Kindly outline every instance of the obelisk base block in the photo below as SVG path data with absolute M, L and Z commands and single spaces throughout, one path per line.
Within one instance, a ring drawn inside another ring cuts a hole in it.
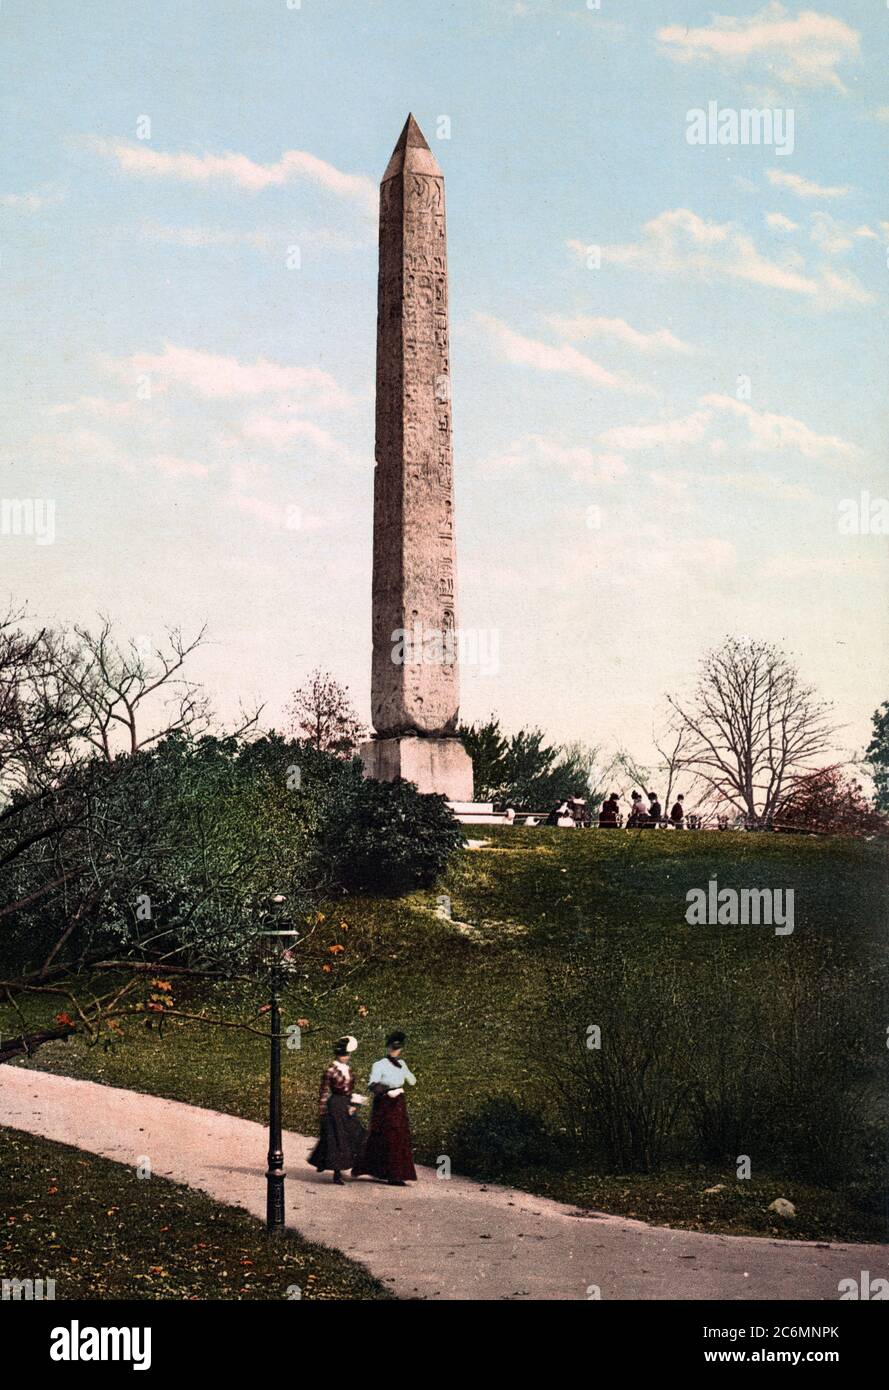
M 440 793 L 450 801 L 471 802 L 473 798 L 473 775 L 472 762 L 460 739 L 453 737 L 423 737 L 407 736 L 369 740 L 361 745 L 359 750 L 365 777 L 381 781 L 392 781 L 398 778 L 414 783 L 422 794 Z

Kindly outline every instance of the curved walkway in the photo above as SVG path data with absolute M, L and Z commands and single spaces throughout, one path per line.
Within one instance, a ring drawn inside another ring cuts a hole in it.
M 334 1247 L 361 1264 L 400 1297 L 445 1300 L 583 1300 L 598 1295 L 605 1299 L 836 1300 L 841 1278 L 889 1274 L 889 1245 L 834 1245 L 705 1234 L 649 1226 L 640 1222 L 577 1209 L 519 1191 L 457 1178 L 439 1180 L 434 1169 L 420 1168 L 418 1184 L 397 1189 L 363 1179 L 338 1189 L 305 1164 L 312 1138 L 285 1132 L 287 1223 L 309 1240 Z M 10 1065 L 0 1066 L 0 1123 L 132 1166 L 148 1157 L 154 1174 L 194 1187 L 221 1203 L 241 1207 L 264 1220 L 267 1131 L 253 1122 L 145 1094 Z

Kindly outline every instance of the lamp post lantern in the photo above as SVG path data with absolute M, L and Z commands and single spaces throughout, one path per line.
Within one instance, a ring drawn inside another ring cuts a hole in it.
M 269 916 L 278 925 L 259 932 L 263 965 L 267 968 L 270 988 L 270 1027 L 269 1146 L 267 1160 L 267 1231 L 271 1236 L 283 1230 L 285 1222 L 284 1185 L 285 1173 L 282 1143 L 281 1098 L 281 1070 L 280 991 L 289 961 L 289 952 L 296 943 L 299 935 L 294 929 L 281 926 L 286 900 L 282 894 L 271 898 Z

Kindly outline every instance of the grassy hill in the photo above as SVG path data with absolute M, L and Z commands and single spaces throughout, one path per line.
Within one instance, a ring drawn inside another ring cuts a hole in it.
M 187 1187 L 153 1175 L 151 1182 L 139 1182 L 131 1168 L 14 1130 L 0 1128 L 0 1168 L 5 1175 L 3 1194 L 4 1229 L 0 1238 L 0 1278 L 28 1277 L 55 1280 L 56 1299 L 237 1300 L 386 1300 L 393 1295 L 363 1269 L 335 1251 L 305 1241 L 289 1230 L 281 1233 L 270 1247 L 263 1224 L 241 1210 L 224 1206 Z
M 586 1206 L 694 1228 L 817 1238 L 888 1239 L 886 1175 L 881 1136 L 886 1117 L 889 998 L 886 921 L 887 855 L 883 846 L 846 839 L 727 833 L 609 833 L 494 828 L 485 845 L 458 854 L 441 886 L 396 900 L 347 897 L 326 905 L 323 932 L 288 986 L 284 1023 L 307 1019 L 300 1048 L 285 1051 L 285 1121 L 290 1128 L 315 1130 L 317 1084 L 333 1038 L 350 1031 L 360 1039 L 355 1067 L 362 1080 L 392 1027 L 408 1033 L 406 1055 L 420 1083 L 408 1098 L 418 1158 L 433 1164 L 446 1155 L 456 1170 L 503 1180 Z M 173 1017 L 160 1035 L 135 1021 L 108 1048 L 76 1038 L 42 1048 L 30 1065 L 152 1092 L 260 1120 L 266 1108 L 267 1045 L 249 1033 Z M 686 893 L 714 878 L 723 887 L 794 890 L 795 930 L 781 937 L 768 926 L 690 926 L 685 922 Z M 254 1017 L 264 992 L 259 984 L 186 985 L 175 982 L 175 1008 L 227 1020 Z M 783 1223 L 766 1209 L 777 1195 L 797 1203 L 797 1219 Z M 55 1007 L 36 998 L 28 1017 L 47 1017 Z M 20 1031 L 20 1020 L 0 1009 L 0 1029 Z M 738 1158 L 747 1155 L 751 1176 L 738 1180 Z

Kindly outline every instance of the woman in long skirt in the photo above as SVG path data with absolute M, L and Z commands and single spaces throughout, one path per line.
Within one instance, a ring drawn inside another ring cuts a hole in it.
M 405 1035 L 399 1032 L 390 1034 L 387 1040 L 387 1056 L 373 1064 L 369 1088 L 374 1096 L 370 1125 L 362 1156 L 352 1171 L 354 1177 L 365 1174 L 386 1181 L 391 1185 L 403 1186 L 417 1177 L 413 1161 L 410 1130 L 403 1086 L 416 1084 L 416 1079 L 401 1056 Z
M 352 1169 L 362 1150 L 366 1132 L 355 1114 L 355 1105 L 363 1103 L 364 1097 L 354 1095 L 354 1078 L 347 1058 L 357 1047 L 356 1038 L 349 1036 L 339 1040 L 334 1048 L 335 1060 L 325 1072 L 321 1081 L 319 1100 L 320 1122 L 320 1137 L 307 1161 L 320 1171 L 333 1170 L 333 1183 L 343 1186 L 342 1171 Z

